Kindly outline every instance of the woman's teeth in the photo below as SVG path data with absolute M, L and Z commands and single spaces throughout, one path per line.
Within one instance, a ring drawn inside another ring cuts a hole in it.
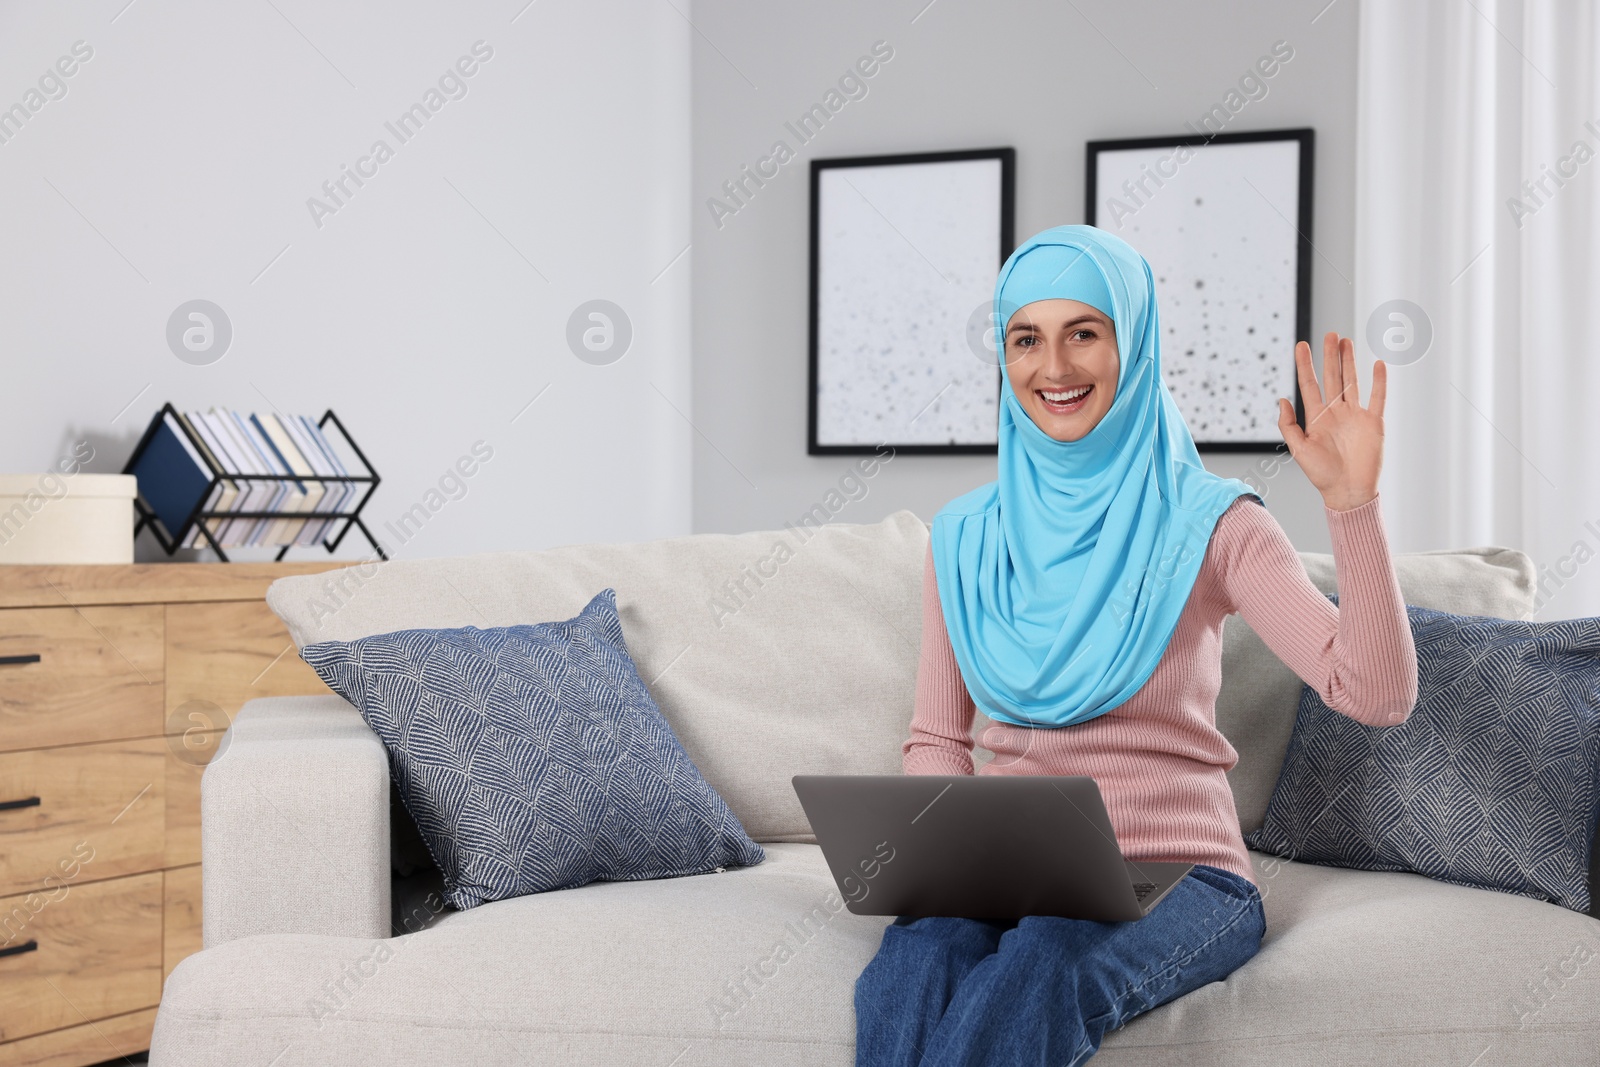
M 1081 408 L 1086 402 L 1087 397 L 1094 386 L 1088 385 L 1064 390 L 1036 390 L 1048 409 L 1058 413 L 1071 413 Z

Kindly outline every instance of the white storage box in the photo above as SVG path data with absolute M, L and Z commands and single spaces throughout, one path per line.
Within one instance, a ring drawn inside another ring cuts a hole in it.
M 0 564 L 128 564 L 133 562 L 135 477 L 131 475 L 82 473 L 70 474 L 50 473 L 0 475 Z

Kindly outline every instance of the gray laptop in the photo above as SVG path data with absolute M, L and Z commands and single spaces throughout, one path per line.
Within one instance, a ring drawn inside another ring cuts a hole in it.
M 1082 776 L 826 776 L 800 775 L 792 782 L 849 911 L 862 915 L 943 916 L 1011 920 L 1033 915 L 1112 921 L 1137 920 L 1149 912 L 1194 867 L 1190 863 L 1130 861 L 1122 856 L 1095 780 Z

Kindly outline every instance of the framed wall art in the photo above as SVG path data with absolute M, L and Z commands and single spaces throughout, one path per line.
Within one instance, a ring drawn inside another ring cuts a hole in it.
M 808 455 L 871 454 L 888 444 L 901 454 L 995 452 L 1000 379 L 997 358 L 984 350 L 995 278 L 1013 244 L 1015 149 L 993 149 L 813 160 L 811 164 Z
M 1295 341 L 1309 338 L 1314 131 L 1301 129 L 1090 142 L 1087 147 L 1087 220 L 1123 238 L 1146 257 L 1155 276 L 1161 319 L 1164 378 L 1201 451 L 1264 451 L 1284 448 L 1277 427 L 1277 397 L 1291 397 L 1302 426 L 1305 420 L 1293 362 Z M 1314 357 L 1320 360 L 1320 344 L 1312 344 Z

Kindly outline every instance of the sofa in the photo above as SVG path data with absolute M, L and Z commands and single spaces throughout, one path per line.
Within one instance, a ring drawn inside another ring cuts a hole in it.
M 571 618 L 603 587 L 614 587 L 627 642 L 643 678 L 695 763 L 767 852 L 761 865 L 666 880 L 605 883 L 493 902 L 459 914 L 443 905 L 438 874 L 392 788 L 383 747 L 353 708 L 337 697 L 258 699 L 242 708 L 202 781 L 204 949 L 184 960 L 166 981 L 149 1059 L 162 1067 L 341 1065 L 841 1065 L 853 1063 L 853 981 L 876 950 L 886 920 L 845 910 L 789 782 L 795 774 L 898 774 L 918 665 L 926 522 L 903 510 L 879 522 L 370 564 L 276 581 L 267 597 L 298 645 L 415 627 L 490 626 Z M 1268 926 L 1260 954 L 1229 977 L 1143 1015 L 1105 1038 L 1099 1065 L 1520 1065 L 1600 1063 L 1600 921 L 1551 904 L 1408 874 L 1349 871 L 1253 853 Z M 1259 826 L 1290 737 L 1300 685 L 1238 617 L 1227 620 L 1218 724 L 1240 756 L 1229 777 L 1243 831 Z M 1484 548 L 1398 556 L 1396 567 L 1406 602 L 1468 614 L 1527 617 L 1532 609 L 1534 567 L 1517 551 Z M 1334 591 L 1331 557 L 1305 554 L 1306 570 L 1324 591 Z

